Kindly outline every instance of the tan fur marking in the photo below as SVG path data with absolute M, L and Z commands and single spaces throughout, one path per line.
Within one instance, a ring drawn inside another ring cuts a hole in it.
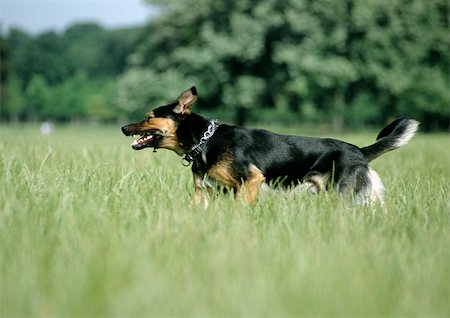
M 191 113 L 191 106 L 197 99 L 197 95 L 194 95 L 192 89 L 188 89 L 190 90 L 185 91 L 178 97 L 177 102 L 178 100 L 178 105 L 174 108 L 174 112 L 177 113 L 186 115 Z
M 155 129 L 159 130 L 163 134 L 163 138 L 158 146 L 159 148 L 163 148 L 175 151 L 179 155 L 183 155 L 184 152 L 178 140 L 176 135 L 177 125 L 175 121 L 171 119 L 167 118 L 161 118 L 151 117 L 152 112 L 147 114 L 149 118 L 141 123 L 140 128 L 141 131 Z
M 151 117 L 145 121 L 142 126 L 142 130 L 144 130 L 157 129 L 161 131 L 165 134 L 174 134 L 176 131 L 177 126 L 174 120 L 167 118 L 161 118 Z
M 237 195 L 243 195 L 247 202 L 251 204 L 255 202 L 261 185 L 265 180 L 265 178 L 261 171 L 256 166 L 252 165 L 250 167 L 250 175 L 241 185 L 238 189 Z
M 232 155 L 225 155 L 224 158 L 214 165 L 208 170 L 208 174 L 210 178 L 218 181 L 229 187 L 236 188 L 240 185 L 240 182 L 232 175 L 231 170 L 231 164 L 233 160 Z
M 208 172 L 209 177 L 220 182 L 226 186 L 236 189 L 236 197 L 244 199 L 249 203 L 255 203 L 261 184 L 264 183 L 265 179 L 264 175 L 262 173 L 256 166 L 252 165 L 250 167 L 250 174 L 246 180 L 239 180 L 232 175 L 231 170 L 231 164 L 234 158 L 230 155 L 227 155 L 220 161 L 209 169 Z

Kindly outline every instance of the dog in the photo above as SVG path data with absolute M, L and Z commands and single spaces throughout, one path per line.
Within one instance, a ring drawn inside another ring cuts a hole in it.
M 368 163 L 383 154 L 407 144 L 415 134 L 419 125 L 418 121 L 406 118 L 397 119 L 385 127 L 379 134 L 374 144 L 362 148 L 336 139 L 285 135 L 273 133 L 262 129 L 253 129 L 219 123 L 201 116 L 191 111 L 192 106 L 198 97 L 196 88 L 192 87 L 181 94 L 174 103 L 159 107 L 147 113 L 144 120 L 121 127 L 122 131 L 126 136 L 140 136 L 130 145 L 137 151 L 148 147 L 156 149 L 162 148 L 171 150 L 183 157 L 182 161 L 185 166 L 192 164 L 194 187 L 193 202 L 197 204 L 202 202 L 207 206 L 208 202 L 204 192 L 205 185 L 211 180 L 215 181 L 229 189 L 234 190 L 235 197 L 241 198 L 249 203 L 254 203 L 263 184 L 285 188 L 299 188 L 313 193 L 317 193 L 331 189 L 342 195 L 349 195 L 359 203 L 383 202 L 384 194 L 384 187 L 378 174 L 369 167 Z

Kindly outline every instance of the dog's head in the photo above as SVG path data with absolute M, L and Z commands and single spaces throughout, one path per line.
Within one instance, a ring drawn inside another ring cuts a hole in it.
M 178 140 L 177 135 L 177 130 L 179 125 L 185 118 L 191 114 L 191 105 L 197 100 L 197 92 L 195 87 L 193 87 L 182 93 L 177 99 L 177 101 L 171 104 L 159 107 L 147 113 L 144 120 L 131 124 L 122 127 L 122 132 L 127 136 L 132 136 L 137 135 L 140 137 L 132 142 L 132 149 L 139 150 L 149 147 L 170 149 L 181 155 L 183 154 L 183 149 Z

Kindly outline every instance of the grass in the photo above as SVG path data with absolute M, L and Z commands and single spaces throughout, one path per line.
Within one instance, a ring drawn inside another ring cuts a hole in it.
M 167 151 L 133 151 L 130 147 L 131 139 L 124 138 L 117 127 L 58 127 L 52 136 L 41 136 L 35 126 L 0 126 L 0 316 L 368 316 L 450 316 L 450 200 L 450 163 L 449 136 L 444 134 L 419 135 L 405 148 L 385 155 L 371 164 L 381 176 L 388 191 L 385 208 L 354 206 L 332 194 L 310 195 L 306 194 L 266 193 L 251 207 L 237 203 L 228 195 L 213 195 L 208 210 L 189 206 L 193 191 L 190 169 L 182 167 L 180 157 Z M 372 142 L 375 133 L 335 136 L 362 146 Z

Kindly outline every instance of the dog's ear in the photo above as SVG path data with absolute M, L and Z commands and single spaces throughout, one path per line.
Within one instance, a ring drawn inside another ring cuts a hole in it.
M 191 106 L 197 99 L 197 91 L 195 87 L 191 87 L 191 88 L 184 92 L 177 98 L 178 104 L 173 110 L 176 113 L 186 115 L 191 113 Z

